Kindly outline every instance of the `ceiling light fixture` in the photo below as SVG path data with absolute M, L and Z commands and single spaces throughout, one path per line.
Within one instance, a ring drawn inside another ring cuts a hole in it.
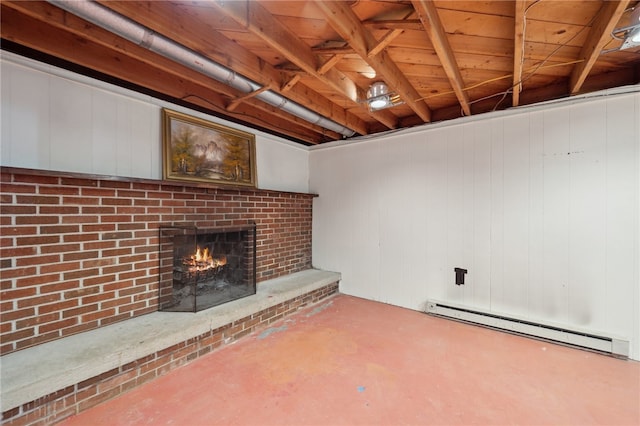
M 389 92 L 388 86 L 383 81 L 379 81 L 372 84 L 367 92 L 367 101 L 370 111 L 376 111 L 391 107 L 403 103 L 400 97 L 395 93 Z
M 630 25 L 612 30 L 612 37 L 623 41 L 622 45 L 618 48 L 609 50 L 602 53 L 620 50 L 624 50 L 640 46 L 640 4 L 634 8 L 630 18 Z

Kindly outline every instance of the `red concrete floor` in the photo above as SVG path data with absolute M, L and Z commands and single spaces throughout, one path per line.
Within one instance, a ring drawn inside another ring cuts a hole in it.
M 640 363 L 624 360 L 429 316 L 422 313 L 343 295 L 339 295 L 323 303 L 300 311 L 290 318 L 203 357 L 156 380 L 67 420 L 63 425 L 305 425 L 499 425 L 512 424 L 535 425 L 640 425 Z

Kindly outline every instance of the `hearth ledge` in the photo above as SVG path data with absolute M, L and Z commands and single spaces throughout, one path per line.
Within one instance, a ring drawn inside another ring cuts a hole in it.
M 182 342 L 297 297 L 334 283 L 340 283 L 341 273 L 310 269 L 259 283 L 256 294 L 195 313 L 167 312 L 156 312 L 97 329 L 66 337 L 12 353 L 0 357 L 2 412 L 66 388 Z

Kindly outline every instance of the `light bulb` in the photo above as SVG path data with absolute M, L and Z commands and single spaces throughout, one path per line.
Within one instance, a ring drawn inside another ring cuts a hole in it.
M 385 98 L 379 98 L 373 100 L 369 103 L 371 108 L 376 109 L 382 108 L 386 106 L 387 104 L 387 99 Z

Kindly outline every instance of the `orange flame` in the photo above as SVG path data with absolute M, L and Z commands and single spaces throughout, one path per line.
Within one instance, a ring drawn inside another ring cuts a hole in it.
M 221 257 L 217 258 L 213 258 L 208 248 L 204 248 L 204 251 L 199 247 L 197 247 L 196 253 L 190 257 L 190 266 L 198 270 L 202 271 L 207 269 L 220 267 L 226 265 L 227 261 L 226 256 L 222 255 Z

